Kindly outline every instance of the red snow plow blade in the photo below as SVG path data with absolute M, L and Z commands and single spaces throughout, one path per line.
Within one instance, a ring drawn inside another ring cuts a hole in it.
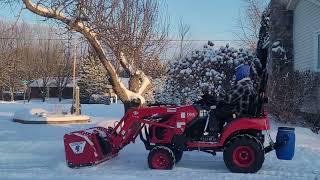
M 110 137 L 113 130 L 110 128 L 108 129 L 100 127 L 95 127 L 93 128 L 87 129 L 79 131 L 69 133 L 64 135 L 64 141 L 66 160 L 68 166 L 73 168 L 76 167 L 89 166 L 93 165 L 98 164 L 114 157 L 119 153 L 113 149 L 110 141 Z

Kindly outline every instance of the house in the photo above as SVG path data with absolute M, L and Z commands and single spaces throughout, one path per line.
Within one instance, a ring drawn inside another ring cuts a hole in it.
M 29 85 L 30 91 L 30 98 L 33 99 L 42 98 L 42 93 L 40 92 L 44 91 L 43 88 L 43 80 L 41 79 L 37 79 L 32 81 Z M 54 78 L 48 78 L 46 85 L 45 91 L 50 95 L 48 96 L 47 94 L 47 97 L 52 98 L 58 98 L 59 96 L 59 92 L 58 87 Z M 62 98 L 67 99 L 72 99 L 73 97 L 73 88 L 74 84 L 72 79 L 70 79 L 67 83 L 65 87 L 62 92 Z M 114 92 L 112 86 L 108 84 L 105 96 L 109 98 L 110 98 L 111 102 L 117 102 L 118 97 L 117 96 Z M 124 84 L 127 88 L 128 86 L 128 78 L 121 78 L 121 80 Z
M 288 10 L 293 12 L 293 47 L 294 65 L 294 69 L 299 70 L 305 70 L 320 71 L 320 0 L 290 0 L 287 6 Z
M 59 94 L 58 87 L 54 78 L 48 78 L 46 85 L 46 88 L 44 91 L 43 87 L 43 81 L 42 79 L 38 79 L 34 80 L 29 84 L 30 92 L 30 97 L 31 99 L 42 98 L 42 93 L 40 92 L 45 91 L 48 93 L 47 97 L 54 98 L 60 97 L 59 96 Z M 73 95 L 73 82 L 71 79 L 66 85 L 62 92 L 62 98 L 67 99 L 72 99 Z
M 272 73 L 275 68 L 274 64 L 280 61 L 285 61 L 287 70 L 292 71 L 294 70 L 299 71 L 307 71 L 320 72 L 320 0 L 271 0 L 269 5 L 270 21 L 270 31 L 268 43 L 265 45 L 268 50 L 268 71 Z M 320 112 L 320 88 L 316 88 L 309 97 L 306 98 L 303 111 L 308 112 L 316 113 Z M 285 52 L 283 57 L 278 57 L 279 53 Z

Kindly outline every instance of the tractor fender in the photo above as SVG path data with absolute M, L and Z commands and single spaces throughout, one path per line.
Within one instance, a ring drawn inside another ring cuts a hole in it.
M 257 139 L 258 140 L 263 144 L 264 144 L 265 139 L 264 135 L 261 130 L 255 129 L 244 129 L 234 132 L 231 134 L 225 139 L 224 138 L 224 142 L 221 142 L 224 146 L 232 139 L 235 137 L 236 137 L 244 135 L 251 136 Z
M 239 132 L 244 132 L 242 133 L 246 134 L 246 132 L 258 131 L 262 131 L 269 130 L 270 128 L 270 126 L 268 118 L 242 118 L 233 121 L 228 124 L 224 129 L 220 139 L 220 144 L 225 144 L 227 140 L 229 140 L 234 135 L 238 133 Z
M 233 142 L 234 140 L 239 138 L 242 137 L 246 137 L 250 139 L 252 139 L 261 145 L 261 147 L 264 147 L 262 143 L 255 137 L 249 134 L 239 134 L 237 135 L 236 135 L 232 137 L 225 142 L 224 148 L 225 148 L 229 146 L 228 144 Z

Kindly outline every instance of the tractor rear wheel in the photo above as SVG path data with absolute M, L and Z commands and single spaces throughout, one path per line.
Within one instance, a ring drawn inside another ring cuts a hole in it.
M 265 155 L 264 148 L 260 141 L 258 140 L 254 137 L 250 135 L 239 135 L 231 139 L 225 146 L 224 153 L 223 151 L 224 161 L 227 167 L 231 172 L 240 173 L 253 173 L 257 172 L 261 168 L 265 158 Z
M 175 156 L 173 152 L 170 148 L 163 146 L 155 146 L 150 152 L 148 156 L 148 164 L 150 169 L 156 169 L 167 170 L 171 170 L 173 167 L 175 163 Z

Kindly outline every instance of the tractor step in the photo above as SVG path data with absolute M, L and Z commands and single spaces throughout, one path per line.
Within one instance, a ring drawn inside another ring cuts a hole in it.
M 208 142 L 214 142 L 218 143 L 219 142 L 219 138 L 214 136 L 208 136 L 210 135 L 206 136 L 202 136 L 200 139 L 201 141 Z

